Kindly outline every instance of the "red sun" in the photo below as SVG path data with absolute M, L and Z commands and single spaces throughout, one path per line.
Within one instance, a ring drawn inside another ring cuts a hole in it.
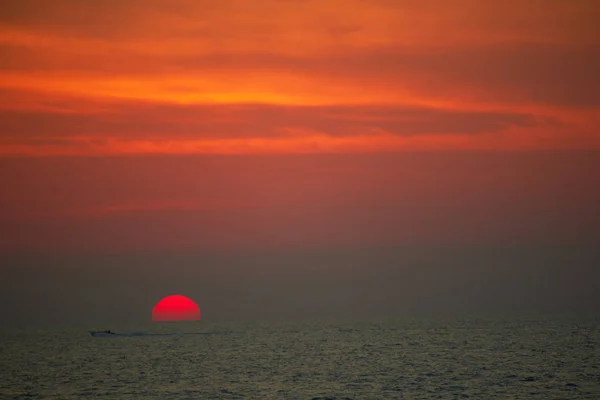
M 152 321 L 185 321 L 200 320 L 200 309 L 194 301 L 185 296 L 176 294 L 165 297 L 158 302 L 154 307 L 152 311 Z

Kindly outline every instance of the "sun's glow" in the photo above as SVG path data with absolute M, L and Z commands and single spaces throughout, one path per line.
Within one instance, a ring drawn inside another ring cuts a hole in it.
M 200 309 L 194 301 L 185 296 L 176 294 L 165 297 L 158 302 L 154 307 L 152 311 L 152 321 L 187 321 L 200 320 Z

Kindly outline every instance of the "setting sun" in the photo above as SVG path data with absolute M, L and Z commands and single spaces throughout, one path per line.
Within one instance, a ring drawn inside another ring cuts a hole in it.
M 152 311 L 152 320 L 157 322 L 160 321 L 187 321 L 200 320 L 200 309 L 196 303 L 188 297 L 181 295 L 170 295 L 160 300 L 154 307 Z

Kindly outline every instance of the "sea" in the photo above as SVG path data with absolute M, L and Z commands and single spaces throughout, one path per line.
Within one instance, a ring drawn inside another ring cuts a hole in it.
M 98 397 L 108 399 L 483 399 L 600 399 L 600 318 L 592 316 L 562 316 L 513 317 L 483 316 L 385 318 L 361 321 L 323 319 L 282 322 L 185 322 L 151 323 L 138 326 L 60 327 L 37 329 L 2 328 L 0 335 L 0 399 L 74 399 Z M 117 333 L 110 337 L 92 337 L 88 331 L 95 328 L 109 329 Z

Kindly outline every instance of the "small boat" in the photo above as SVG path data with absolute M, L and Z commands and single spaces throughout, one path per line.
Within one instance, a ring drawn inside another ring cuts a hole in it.
M 109 330 L 106 330 L 102 331 L 90 331 L 90 336 L 95 337 L 111 337 L 115 335 L 115 333 Z

